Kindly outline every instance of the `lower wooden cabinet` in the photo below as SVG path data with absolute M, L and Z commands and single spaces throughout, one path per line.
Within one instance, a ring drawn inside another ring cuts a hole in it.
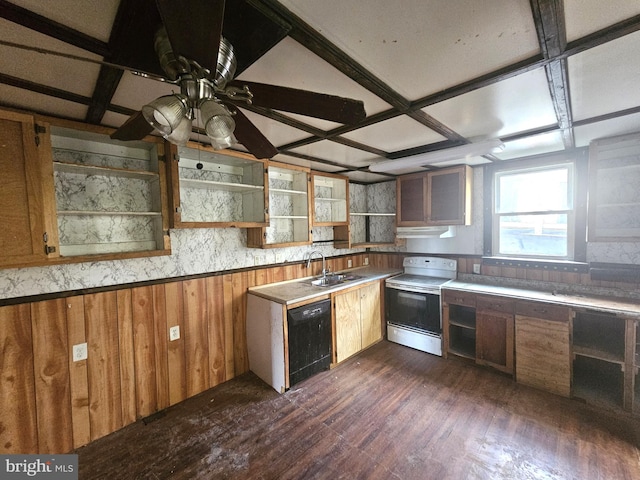
M 572 375 L 571 362 L 570 339 L 572 310 L 567 307 L 530 302 L 517 302 L 516 308 L 515 327 L 516 378 L 518 382 L 567 397 L 571 396 L 571 381 Z
M 340 362 L 382 339 L 381 294 L 380 282 L 374 282 L 333 294 L 335 344 L 334 348 L 335 362 Z
M 512 374 L 514 370 L 514 301 L 495 296 L 471 294 L 467 292 L 460 292 L 446 291 L 443 296 L 444 328 L 445 355 L 453 355 L 473 359 L 476 363 L 494 368 L 503 372 Z

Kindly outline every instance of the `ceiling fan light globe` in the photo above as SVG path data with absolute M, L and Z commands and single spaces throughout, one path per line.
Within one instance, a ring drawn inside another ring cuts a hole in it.
M 211 138 L 226 138 L 233 134 L 235 127 L 235 122 L 226 107 L 213 99 L 206 99 L 201 102 L 199 107 L 203 124 L 207 135 Z
M 179 95 L 174 94 L 157 98 L 157 99 L 142 107 L 142 114 L 148 123 L 161 133 L 164 136 L 169 135 L 175 130 L 186 115 L 188 111 L 186 100 Z
M 185 116 L 174 131 L 168 135 L 163 135 L 163 137 L 171 143 L 180 146 L 185 146 L 189 140 L 192 132 L 192 120 L 186 116 Z
M 220 150 L 228 148 L 232 146 L 237 143 L 237 139 L 235 137 L 233 133 L 227 137 L 210 137 L 211 144 L 215 150 Z

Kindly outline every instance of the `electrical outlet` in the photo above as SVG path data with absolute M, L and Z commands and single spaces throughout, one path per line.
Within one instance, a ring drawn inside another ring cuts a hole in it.
M 180 337 L 180 327 L 178 326 L 174 326 L 169 328 L 169 340 L 172 341 L 178 340 Z
M 277 264 L 282 263 L 282 255 L 280 254 L 276 254 L 275 257 L 275 263 Z
M 363 263 L 365 266 L 369 265 L 369 259 L 368 257 L 364 257 Z
M 260 263 L 260 257 L 257 255 L 255 255 L 254 258 L 254 265 L 259 265 Z
M 347 266 L 348 268 L 352 268 L 353 264 L 352 259 L 348 259 L 347 262 Z
M 473 273 L 476 274 L 480 274 L 481 272 L 481 264 L 473 264 Z
M 75 362 L 79 361 L 86 360 L 88 355 L 87 344 L 88 343 L 83 343 L 79 344 L 73 345 L 73 361 Z

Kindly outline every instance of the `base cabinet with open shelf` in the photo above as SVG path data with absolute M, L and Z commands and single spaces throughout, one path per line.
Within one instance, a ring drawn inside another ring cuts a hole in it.
M 611 408 L 629 408 L 631 404 L 631 388 L 632 378 L 626 379 L 625 373 L 631 369 L 626 365 L 633 360 L 627 357 L 627 322 L 625 318 L 610 314 L 577 310 L 573 323 L 573 396 L 584 400 L 588 402 Z
M 209 147 L 195 144 L 188 144 L 184 147 L 171 146 L 169 172 L 171 187 L 171 226 L 176 228 L 249 227 L 267 227 L 266 210 L 268 189 L 266 161 L 258 160 L 247 154 L 228 151 L 218 152 Z

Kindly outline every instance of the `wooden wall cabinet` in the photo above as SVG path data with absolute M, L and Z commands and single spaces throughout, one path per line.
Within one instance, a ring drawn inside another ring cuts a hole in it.
M 150 253 L 169 254 L 168 220 L 164 155 L 164 141 L 142 141 L 122 142 L 111 140 L 105 131 L 77 130 L 51 124 L 50 131 L 51 151 L 53 162 L 60 256 L 68 258 L 99 258 L 144 255 Z
M 170 253 L 165 171 L 163 155 L 163 141 L 118 142 L 108 138 L 111 129 L 44 117 L 0 111 L 2 146 L 0 154 L 5 181 L 0 200 L 0 205 L 5 226 L 0 234 L 0 266 L 15 267 L 125 258 L 155 255 L 166 255 Z
M 332 294 L 334 321 L 334 346 L 333 351 L 335 363 L 339 363 L 382 339 L 381 288 L 381 283 L 377 281 L 360 286 L 355 286 L 346 290 Z
M 349 222 L 349 186 L 348 177 L 327 173 L 312 172 L 312 189 L 314 197 L 313 222 L 313 226 L 348 226 Z
M 268 183 L 266 161 L 256 159 L 250 155 L 231 151 L 218 152 L 209 147 L 191 143 L 184 147 L 168 146 L 170 152 L 169 173 L 171 188 L 171 227 L 176 228 L 255 227 L 267 227 Z
M 14 267 L 45 263 L 48 259 L 57 257 L 59 253 L 57 230 L 55 222 L 55 199 L 53 191 L 53 171 L 49 156 L 43 150 L 47 149 L 46 135 L 36 131 L 36 123 L 33 116 L 5 111 L 0 111 L 0 170 L 2 174 L 2 191 L 0 195 L 0 220 L 2 224 L 0 231 L 0 267 Z
M 571 358 L 571 320 L 574 312 L 568 307 L 536 302 L 516 301 L 515 330 L 516 380 L 521 383 L 567 397 L 571 396 L 572 363 Z
M 311 244 L 311 219 L 310 172 L 309 168 L 291 166 L 274 162 L 268 162 L 268 191 L 267 218 L 270 226 L 249 228 L 247 232 L 247 246 L 261 248 L 284 247 Z
M 589 148 L 589 204 L 588 233 L 590 242 L 640 242 L 640 190 L 637 186 L 640 182 L 640 134 L 636 133 L 593 141 Z
M 470 166 L 463 165 L 454 167 L 401 176 L 397 180 L 397 226 L 406 227 L 464 225 L 469 225 L 471 221 L 472 170 Z

